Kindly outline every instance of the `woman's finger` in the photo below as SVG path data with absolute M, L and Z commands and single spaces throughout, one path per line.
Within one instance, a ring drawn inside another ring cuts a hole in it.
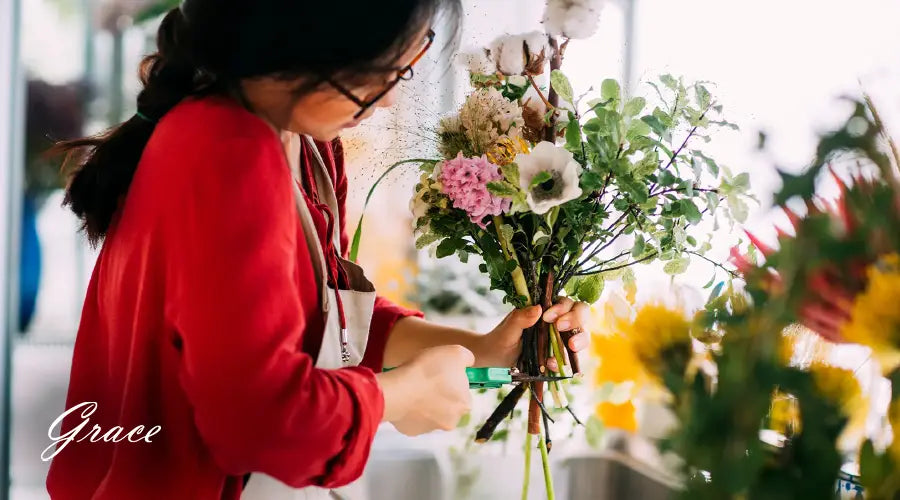
M 548 358 L 545 365 L 549 371 L 554 372 L 559 372 L 558 364 L 555 358 Z
M 584 350 L 589 347 L 590 343 L 590 335 L 579 328 L 573 331 L 576 332 L 569 340 L 569 348 L 574 352 L 579 352 Z
M 575 304 L 574 300 L 567 297 L 563 297 L 554 305 L 549 308 L 544 312 L 543 319 L 546 322 L 551 323 L 555 321 L 560 317 L 569 312 Z
M 577 328 L 584 328 L 588 320 L 590 312 L 590 308 L 585 302 L 576 302 L 566 314 L 560 316 L 556 322 L 557 329 L 560 331 L 568 331 Z

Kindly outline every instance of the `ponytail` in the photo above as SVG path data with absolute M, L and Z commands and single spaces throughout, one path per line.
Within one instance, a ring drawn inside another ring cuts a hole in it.
M 138 112 L 125 122 L 98 135 L 56 143 L 49 153 L 66 155 L 63 168 L 67 175 L 67 187 L 63 204 L 70 207 L 82 222 L 82 227 L 91 245 L 96 247 L 106 236 L 114 217 L 126 195 L 144 149 L 153 132 L 156 122 L 186 97 L 211 90 L 216 82 L 214 77 L 195 65 L 181 9 L 175 8 L 168 12 L 162 21 L 157 36 L 158 51 L 144 58 L 140 67 L 140 77 L 143 87 L 137 98 Z

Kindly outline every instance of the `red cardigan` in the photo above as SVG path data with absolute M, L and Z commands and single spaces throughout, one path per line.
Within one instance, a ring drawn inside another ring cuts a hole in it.
M 277 137 L 265 123 L 230 100 L 221 97 L 183 101 L 160 121 L 142 156 L 126 198 L 103 245 L 89 285 L 75 347 L 66 408 L 91 401 L 99 405 L 86 424 L 53 459 L 46 485 L 53 499 L 238 499 L 244 473 L 264 472 L 294 487 L 343 485 L 361 476 L 383 409 L 383 398 L 372 370 L 380 371 L 386 338 L 396 319 L 413 313 L 379 298 L 362 367 L 323 371 L 314 367 L 323 329 L 313 269 L 292 194 L 290 173 Z M 343 217 L 347 186 L 340 147 L 323 143 L 318 146 L 331 170 Z M 90 433 L 96 423 L 104 433 L 121 425 L 121 437 L 138 425 L 162 427 L 148 442 L 103 442 Z M 80 411 L 64 419 L 62 432 L 68 432 L 83 421 Z M 313 209 L 323 241 L 325 218 Z M 310 151 L 304 150 L 304 168 L 309 168 Z

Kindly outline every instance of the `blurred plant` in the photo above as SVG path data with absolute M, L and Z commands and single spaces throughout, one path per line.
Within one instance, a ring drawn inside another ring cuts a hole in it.
M 479 272 L 475 263 L 452 265 L 427 265 L 419 270 L 414 281 L 414 289 L 407 299 L 416 304 L 423 313 L 436 313 L 444 315 L 472 315 L 484 317 L 496 316 L 503 308 L 502 295 L 490 289 L 488 279 Z
M 86 119 L 85 112 L 85 102 L 88 97 L 87 86 L 81 83 L 53 84 L 40 80 L 32 79 L 27 82 L 25 137 L 25 194 L 35 200 L 39 205 L 50 192 L 64 187 L 64 180 L 60 172 L 61 162 L 59 158 L 46 157 L 45 153 L 55 141 L 71 139 L 81 136 Z

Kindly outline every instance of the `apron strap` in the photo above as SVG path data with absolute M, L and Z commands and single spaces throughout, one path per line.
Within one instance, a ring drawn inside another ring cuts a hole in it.
M 331 235 L 333 244 L 339 255 L 342 255 L 340 227 L 341 223 L 339 214 L 337 197 L 334 188 L 334 182 L 328 172 L 323 159 L 319 150 L 313 139 L 307 135 L 303 136 L 312 152 L 315 161 L 312 167 L 317 192 L 322 200 L 327 206 L 331 213 L 335 229 Z

